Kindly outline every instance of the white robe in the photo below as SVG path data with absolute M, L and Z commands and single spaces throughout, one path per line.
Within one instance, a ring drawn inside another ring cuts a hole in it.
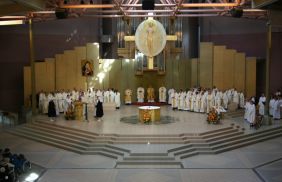
M 273 118 L 276 119 L 281 119 L 281 113 L 280 115 L 281 109 L 282 100 L 275 100 L 274 105 Z
M 207 97 L 207 111 L 205 112 L 209 113 L 211 109 L 214 105 L 214 99 L 212 94 L 209 94 Z
M 173 109 L 178 108 L 178 93 L 174 92 L 176 93 L 172 93 L 171 97 L 172 95 L 172 105 L 171 105 Z
M 207 95 L 205 94 L 203 95 L 202 95 L 201 99 L 201 103 L 200 112 L 203 113 L 207 110 L 206 109 L 207 103 L 206 105 L 207 98 L 206 100 Z
M 264 115 L 265 113 L 265 105 L 264 105 L 266 101 L 266 97 L 260 97 L 259 100 L 259 104 L 258 102 L 259 108 L 259 113 L 260 115 Z
M 200 112 L 201 102 L 201 94 L 200 93 L 196 95 L 195 104 L 194 112 L 195 111 L 196 112 Z
M 121 104 L 120 97 L 120 93 L 118 92 L 116 94 L 115 92 L 115 97 L 114 101 L 115 99 L 116 108 L 119 108 Z
M 255 105 L 253 104 L 252 103 L 249 107 L 249 114 L 247 120 L 249 123 L 255 124 L 256 109 Z
M 169 97 L 168 102 L 168 104 L 172 104 L 172 95 L 174 94 L 175 90 L 173 89 L 169 89 L 168 92 Z
M 159 90 L 159 102 L 166 102 L 166 88 L 164 87 L 160 87 Z
M 239 104 L 239 95 L 236 90 L 235 92 L 234 90 L 233 95 L 233 101 L 237 106 L 238 108 Z
M 228 109 L 228 96 L 226 91 L 223 95 L 223 105 L 224 109 Z
M 245 102 L 244 94 L 242 93 L 241 92 L 239 98 L 240 96 L 240 108 L 244 108 Z
M 271 99 L 269 103 L 269 115 L 272 116 L 273 116 L 274 108 L 275 99 Z
M 109 102 L 114 103 L 115 101 L 115 95 L 114 91 L 110 90 L 112 91 L 109 91 Z
M 249 111 L 250 106 L 250 102 L 246 101 L 248 102 L 246 102 L 244 108 L 245 106 L 245 110 L 244 119 L 247 120 L 249 116 L 250 110 Z
M 178 110 L 179 108 L 179 110 L 183 110 L 184 108 L 185 103 L 184 105 L 185 101 L 185 92 L 181 92 L 180 94 L 179 92 L 179 98 L 178 96 L 179 100 Z
M 137 102 L 142 103 L 144 102 L 144 88 L 142 87 L 138 87 L 137 90 Z

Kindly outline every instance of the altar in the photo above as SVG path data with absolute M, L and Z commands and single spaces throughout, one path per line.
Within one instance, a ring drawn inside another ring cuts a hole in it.
M 140 106 L 142 107 L 138 107 L 139 111 L 139 121 L 144 122 L 145 117 L 149 117 L 150 121 L 154 122 L 156 121 L 160 121 L 160 107 L 156 106 Z

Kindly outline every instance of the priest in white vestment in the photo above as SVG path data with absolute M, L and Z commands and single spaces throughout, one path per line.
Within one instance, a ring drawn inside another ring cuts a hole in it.
M 228 108 L 228 93 L 226 90 L 223 95 L 223 106 L 226 111 Z
M 104 93 L 104 103 L 109 103 L 110 101 L 110 91 L 108 90 L 107 89 Z
M 161 102 L 165 103 L 166 101 L 166 88 L 164 87 L 160 87 L 159 90 L 159 102 Z
M 202 91 L 201 101 L 200 112 L 203 113 L 204 113 L 206 109 L 206 104 L 207 106 L 206 102 L 207 98 L 206 100 L 207 94 L 203 92 Z
M 234 89 L 233 96 L 233 102 L 237 105 L 237 109 L 239 105 L 239 95 L 237 91 L 235 90 Z
M 273 119 L 276 120 L 277 120 L 281 119 L 281 110 L 282 102 L 281 97 L 277 96 L 276 97 L 273 107 L 274 108 L 273 113 Z
M 171 96 L 172 100 L 171 99 L 172 105 L 171 103 L 172 109 L 177 109 L 178 107 L 178 93 L 177 92 L 173 92 Z
M 256 111 L 256 107 L 254 103 L 252 101 L 249 106 L 249 114 L 247 119 L 249 123 L 253 125 L 254 123 L 255 125 Z
M 239 103 L 240 107 L 239 105 L 240 108 L 244 108 L 245 102 L 245 98 L 243 93 L 242 91 L 239 95 L 240 101 L 240 105 Z
M 138 87 L 137 90 L 137 102 L 142 103 L 144 102 L 144 93 L 145 91 L 143 87 Z
M 109 92 L 109 102 L 114 103 L 115 101 L 115 94 L 114 90 L 111 89 Z
M 174 94 L 175 90 L 172 88 L 168 90 L 168 98 L 169 96 L 168 100 L 168 104 L 172 104 L 172 94 Z
M 116 89 L 115 95 L 115 99 L 114 99 L 116 107 L 116 109 L 119 109 L 121 104 L 120 98 L 120 94 Z
M 207 96 L 207 111 L 205 112 L 209 113 L 214 105 L 214 98 L 211 92 L 209 90 L 209 94 Z
M 178 98 L 179 98 L 178 103 L 179 101 L 178 108 L 179 110 L 183 110 L 184 108 L 185 96 L 185 92 L 184 92 L 181 90 L 180 90 Z
M 250 110 L 250 105 L 251 105 L 249 100 L 248 99 L 245 103 L 245 107 L 244 105 L 245 109 L 244 118 L 247 122 L 249 116 Z
M 259 114 L 262 116 L 266 115 L 265 114 L 265 106 L 266 98 L 263 93 L 262 95 L 261 93 L 261 98 L 260 96 L 258 104 L 259 106 Z
M 201 100 L 201 94 L 197 92 L 196 93 L 196 98 L 195 103 L 194 112 L 200 112 Z
M 271 96 L 271 98 L 269 102 L 269 115 L 272 116 L 273 116 L 274 106 L 275 100 L 273 96 Z

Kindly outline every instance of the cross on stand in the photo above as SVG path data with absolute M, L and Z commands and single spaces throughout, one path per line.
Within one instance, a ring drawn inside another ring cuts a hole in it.
M 154 68 L 154 61 L 153 57 L 151 57 L 147 56 L 148 63 L 147 65 L 147 69 L 149 70 L 153 70 Z M 167 35 L 166 37 L 166 41 L 177 41 L 177 36 L 175 35 Z M 135 36 L 124 36 L 125 43 L 126 42 L 131 42 L 135 41 Z

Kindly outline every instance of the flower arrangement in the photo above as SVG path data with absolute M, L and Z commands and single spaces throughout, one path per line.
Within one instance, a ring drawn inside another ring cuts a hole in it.
M 65 114 L 65 119 L 68 120 L 74 120 L 75 118 L 75 113 L 72 106 L 69 106 L 69 107 Z
M 151 115 L 149 111 L 150 110 L 145 110 L 143 114 L 143 121 L 146 125 L 147 124 L 151 122 Z
M 207 121 L 210 125 L 210 123 L 214 124 L 218 124 L 220 120 L 220 116 L 219 115 L 213 107 L 212 110 L 208 113 L 207 120 Z

